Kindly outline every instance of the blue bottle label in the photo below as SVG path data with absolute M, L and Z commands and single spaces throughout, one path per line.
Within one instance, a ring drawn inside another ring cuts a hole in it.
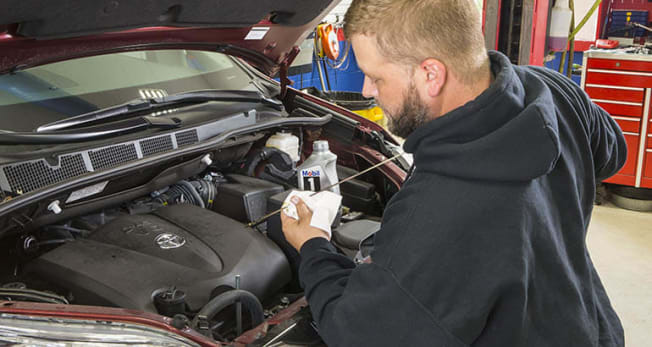
M 313 167 L 301 170 L 301 175 L 303 182 L 303 189 L 306 190 L 317 191 L 321 190 L 321 169 L 318 165 L 317 167 Z

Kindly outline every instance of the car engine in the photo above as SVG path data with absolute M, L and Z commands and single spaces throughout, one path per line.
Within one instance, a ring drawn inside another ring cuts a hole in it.
M 247 142 L 215 155 L 216 163 L 187 176 L 177 174 L 194 165 L 192 161 L 175 166 L 154 168 L 142 177 L 124 177 L 108 182 L 107 195 L 75 201 L 78 211 L 65 218 L 49 215 L 54 222 L 45 223 L 30 231 L 4 238 L 0 244 L 0 300 L 18 300 L 51 303 L 115 307 L 155 313 L 184 321 L 193 328 L 220 341 L 230 340 L 242 333 L 241 326 L 252 328 L 284 308 L 303 295 L 298 282 L 299 255 L 284 239 L 278 214 L 253 227 L 246 225 L 280 208 L 285 198 L 296 185 L 296 168 L 289 156 L 281 151 Z M 333 241 L 345 255 L 354 257 L 361 239 L 378 230 L 382 199 L 378 195 L 379 187 L 387 186 L 379 175 L 367 180 L 351 179 L 340 187 L 343 198 L 342 214 L 333 226 Z M 246 314 L 237 321 L 233 319 L 236 311 L 235 303 L 241 304 Z M 341 177 L 356 174 L 355 170 L 342 166 L 337 169 Z M 179 177 L 174 180 L 163 181 L 172 176 Z
M 181 204 L 164 207 L 149 214 L 121 216 L 94 231 L 89 237 L 75 240 L 44 254 L 28 264 L 25 269 L 27 277 L 46 280 L 68 290 L 78 304 L 112 306 L 157 312 L 153 298 L 157 295 L 164 295 L 173 288 L 184 293 L 188 311 L 197 311 L 210 300 L 210 295 L 221 287 L 235 287 L 235 276 L 240 275 L 241 287 L 264 300 L 280 290 L 290 279 L 289 265 L 284 255 L 274 243 L 259 233 L 230 218 L 191 204 Z M 182 306 L 176 313 L 186 314 Z

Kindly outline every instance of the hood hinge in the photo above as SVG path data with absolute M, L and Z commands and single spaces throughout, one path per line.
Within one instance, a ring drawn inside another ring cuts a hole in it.
M 288 53 L 285 57 L 280 65 L 280 72 L 279 70 L 280 75 L 281 93 L 281 98 L 284 98 L 286 95 L 288 85 L 292 85 L 293 81 L 288 78 L 288 71 L 291 64 L 294 60 L 300 51 L 299 47 L 295 46 Z

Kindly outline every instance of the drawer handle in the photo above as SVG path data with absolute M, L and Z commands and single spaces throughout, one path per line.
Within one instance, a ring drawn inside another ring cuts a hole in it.
M 627 132 L 623 132 L 624 135 L 636 136 L 640 136 L 639 135 L 638 133 Z
M 610 116 L 614 119 L 626 121 L 637 122 L 637 123 L 641 121 L 640 120 L 635 118 L 624 117 L 620 116 Z
M 642 103 L 638 103 L 619 101 L 611 100 L 595 99 L 591 99 L 592 101 L 597 102 L 606 103 L 623 105 L 636 106 L 643 106 L 643 104 Z
M 652 73 L 637 72 L 625 71 L 603 70 L 605 69 L 588 69 L 588 72 L 594 72 L 612 74 L 632 75 L 639 76 L 645 76 L 652 77 Z
M 627 90 L 638 91 L 644 91 L 644 88 L 629 87 L 619 86 L 606 85 L 594 84 L 586 84 L 586 87 L 602 88 L 615 89 Z

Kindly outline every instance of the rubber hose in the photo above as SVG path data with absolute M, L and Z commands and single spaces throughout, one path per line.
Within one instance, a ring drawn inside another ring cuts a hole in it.
M 171 186 L 166 192 L 157 197 L 156 201 L 157 201 L 165 205 L 175 203 L 177 198 L 178 199 L 181 195 L 182 193 L 177 186 Z
M 185 188 L 178 185 L 173 185 L 175 186 L 171 186 L 169 190 L 158 198 L 162 203 L 172 204 L 181 203 L 178 201 L 182 196 L 187 197 L 185 203 L 192 203 L 193 197 L 187 192 Z
M 214 316 L 225 308 L 236 303 L 236 301 L 240 301 L 251 317 L 252 327 L 258 326 L 260 324 L 264 321 L 264 314 L 262 304 L 255 295 L 248 291 L 240 289 L 234 289 L 221 294 L 211 300 L 197 313 L 191 323 L 191 326 L 196 329 L 199 322 L 199 316 L 205 316 L 210 321 Z
M 190 182 L 184 180 L 180 180 L 177 184 L 181 186 L 186 188 L 192 196 L 196 202 L 196 204 L 205 209 L 205 205 L 203 200 L 199 194 L 196 189 Z
M 177 185 L 177 188 L 180 192 L 181 193 L 179 198 L 184 197 L 185 199 L 185 203 L 193 205 L 198 205 L 198 203 L 196 200 L 196 198 L 192 192 L 192 190 L 185 186 L 181 185 Z
M 49 225 L 51 226 L 46 226 L 46 229 L 50 229 L 61 230 L 67 231 L 71 233 L 82 234 L 86 232 L 90 232 L 88 230 L 84 230 L 68 226 L 64 225 Z
M 583 27 L 593 14 L 600 6 L 602 0 L 596 0 L 591 7 L 584 17 L 579 23 L 571 32 L 570 37 L 569 35 L 569 40 L 574 38 L 576 35 Z M 573 17 L 571 18 L 574 18 L 574 14 L 573 12 Z M 605 21 L 606 24 L 609 21 Z
M 212 183 L 202 180 L 197 181 L 201 188 L 201 195 L 207 208 L 211 208 L 213 199 L 212 188 L 213 187 Z
M 207 181 L 201 180 L 201 184 L 205 201 L 206 207 L 210 209 L 212 206 L 214 198 L 213 193 L 213 187 L 214 187 L 212 183 Z
M 193 190 L 183 185 L 178 184 L 174 186 L 174 190 L 178 192 L 178 196 L 175 197 L 174 201 L 177 203 L 189 204 L 192 205 L 199 206 L 200 204 L 197 200 L 196 196 L 193 194 Z M 179 201 L 182 197 L 185 198 L 183 202 Z
M 211 192 L 210 197 L 210 201 L 209 206 L 211 209 L 213 205 L 214 205 L 217 193 L 217 187 L 215 183 L 211 182 L 209 182 L 210 192 Z
M 566 74 L 569 79 L 572 77 L 572 67 L 574 59 L 574 48 L 575 44 L 574 33 L 569 38 L 569 53 L 567 65 L 567 69 Z M 569 7 L 571 10 L 572 15 L 571 16 L 571 32 L 575 31 L 575 19 L 574 21 L 575 13 L 575 9 L 574 0 L 569 0 Z

